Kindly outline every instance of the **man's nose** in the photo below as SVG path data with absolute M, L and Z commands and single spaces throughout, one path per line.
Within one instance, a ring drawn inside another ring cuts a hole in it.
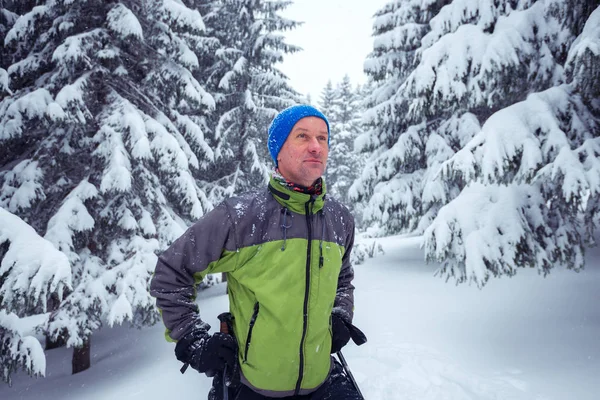
M 308 146 L 309 151 L 312 153 L 320 152 L 321 150 L 321 145 L 318 138 L 315 137 L 310 139 Z

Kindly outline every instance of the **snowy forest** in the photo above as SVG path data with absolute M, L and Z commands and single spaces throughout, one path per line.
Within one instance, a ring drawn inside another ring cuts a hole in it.
M 147 288 L 159 254 L 199 218 L 224 199 L 265 185 L 273 168 L 266 146 L 267 128 L 277 112 L 293 104 L 312 101 L 329 118 L 331 129 L 330 156 L 325 177 L 329 193 L 349 206 L 363 237 L 378 238 L 403 233 L 422 235 L 426 260 L 441 265 L 435 274 L 450 283 L 471 284 L 484 290 L 490 279 L 517 274 L 520 269 L 533 269 L 545 277 L 554 268 L 585 269 L 584 254 L 594 241 L 600 206 L 600 0 L 391 0 L 373 16 L 373 48 L 363 65 L 368 82 L 359 84 L 347 77 L 324 87 L 318 99 L 306 99 L 277 66 L 286 55 L 302 50 L 284 37 L 300 23 L 280 16 L 290 1 L 242 0 L 0 0 L 0 339 L 1 376 L 7 384 L 19 369 L 35 377 L 46 374 L 45 350 L 62 345 L 73 349 L 73 374 L 89 368 L 93 334 L 102 327 L 130 323 L 137 328 L 156 324 L 160 318 Z M 358 244 L 353 258 L 357 264 L 374 252 Z M 35 321 L 34 334 L 23 332 L 24 321 Z

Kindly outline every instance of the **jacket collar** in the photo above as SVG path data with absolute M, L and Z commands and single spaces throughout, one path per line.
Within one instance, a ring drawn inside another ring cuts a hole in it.
M 322 192 L 320 195 L 312 195 L 294 191 L 282 185 L 275 179 L 271 177 L 268 187 L 270 192 L 279 204 L 287 208 L 291 211 L 300 214 L 305 214 L 305 205 L 314 198 L 314 203 L 312 207 L 312 212 L 315 213 L 321 210 L 324 206 L 326 191 L 326 186 L 324 178 Z

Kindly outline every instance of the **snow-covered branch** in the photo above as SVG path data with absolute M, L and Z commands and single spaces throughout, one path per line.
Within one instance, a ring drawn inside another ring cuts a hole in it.
M 0 376 L 5 383 L 11 384 L 11 374 L 21 369 L 32 376 L 45 376 L 46 365 L 46 361 L 43 349 L 38 340 L 34 337 L 23 333 L 21 327 L 22 321 L 15 313 L 7 313 L 3 308 L 0 312 Z
M 5 254 L 0 254 L 0 276 L 4 277 L 0 282 L 0 297 L 3 309 L 10 310 L 26 315 L 33 311 L 46 312 L 47 302 L 50 295 L 55 293 L 61 300 L 66 290 L 72 289 L 71 267 L 68 259 L 65 254 L 59 251 L 48 241 L 40 237 L 33 228 L 18 217 L 4 209 L 0 207 L 0 246 L 8 241 L 8 248 Z

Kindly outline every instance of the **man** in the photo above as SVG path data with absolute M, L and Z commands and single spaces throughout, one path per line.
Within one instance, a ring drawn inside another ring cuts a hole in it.
M 202 218 L 160 256 L 151 285 L 151 294 L 155 297 L 167 329 L 167 339 L 177 341 L 175 352 L 179 360 L 210 376 L 226 371 L 240 371 L 239 378 L 233 377 L 229 397 L 244 400 L 277 398 L 349 400 L 362 398 L 331 356 L 348 342 L 352 333 L 359 332 L 351 323 L 353 315 L 353 271 L 349 260 L 354 238 L 354 220 L 348 210 L 335 200 L 326 199 L 323 179 L 329 148 L 329 124 L 327 118 L 311 105 L 297 105 L 284 110 L 276 116 L 269 129 L 268 148 L 276 166 L 267 189 L 226 200 Z M 195 287 L 208 273 L 227 273 L 233 335 L 218 332 L 210 335 L 210 326 L 201 320 L 195 301 Z

